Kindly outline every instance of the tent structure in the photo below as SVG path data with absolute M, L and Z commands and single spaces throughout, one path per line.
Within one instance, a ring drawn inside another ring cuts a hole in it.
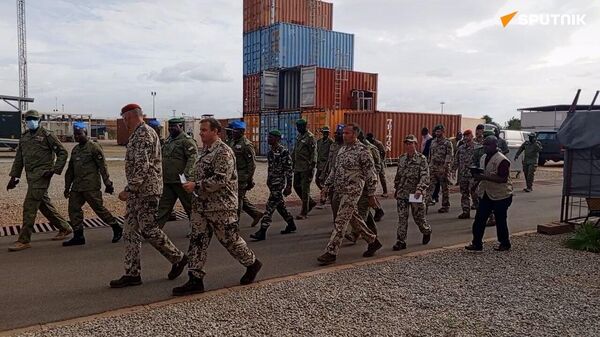
M 561 210 L 561 222 L 576 224 L 580 223 L 590 216 L 597 216 L 598 213 L 594 213 L 594 204 L 600 203 L 600 110 L 578 110 L 574 109 L 568 113 L 567 117 L 558 132 L 558 140 L 565 149 L 564 177 Z

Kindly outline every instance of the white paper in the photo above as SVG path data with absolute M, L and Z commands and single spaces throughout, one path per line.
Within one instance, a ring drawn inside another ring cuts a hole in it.
M 179 176 L 181 184 L 183 184 L 187 183 L 187 180 L 184 174 L 179 174 Z
M 415 194 L 409 194 L 409 203 L 422 203 L 423 201 L 423 194 L 421 194 L 419 198 L 415 198 Z

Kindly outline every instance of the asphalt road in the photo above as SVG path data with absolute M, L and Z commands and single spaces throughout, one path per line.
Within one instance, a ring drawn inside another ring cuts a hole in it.
M 84 246 L 64 248 L 59 243 L 49 240 L 55 233 L 34 235 L 33 248 L 22 252 L 9 253 L 4 249 L 17 237 L 7 237 L 0 239 L 0 309 L 0 331 L 73 318 L 141 304 L 146 304 L 171 298 L 171 289 L 184 283 L 187 279 L 185 274 L 173 282 L 166 279 L 170 264 L 150 246 L 144 243 L 142 261 L 143 286 L 121 289 L 109 289 L 109 280 L 122 276 L 123 243 L 110 244 L 111 230 L 106 228 L 86 231 L 88 244 Z M 284 226 L 282 220 L 277 215 L 266 242 L 251 242 L 250 246 L 265 265 L 258 278 L 263 279 L 289 275 L 318 269 L 316 257 L 323 253 L 332 228 L 330 209 L 315 210 L 309 220 L 298 223 L 299 230 L 297 234 L 283 236 L 278 233 Z M 380 239 L 384 245 L 377 256 L 399 255 L 414 251 L 454 245 L 470 241 L 472 220 L 458 220 L 459 208 L 459 196 L 455 194 L 451 196 L 452 208 L 450 214 L 437 214 L 434 208 L 428 218 L 433 230 L 432 242 L 427 246 L 420 245 L 421 235 L 410 219 L 408 244 L 409 248 L 401 253 L 393 252 L 391 248 L 394 243 L 397 217 L 394 200 L 383 200 L 382 204 L 387 213 L 384 220 L 379 223 Z M 544 186 L 538 185 L 534 193 L 517 192 L 509 214 L 509 225 L 512 232 L 536 229 L 536 225 L 559 220 L 561 186 L 557 183 Z M 244 270 L 214 238 L 208 253 L 206 284 L 207 289 L 215 289 L 237 285 Z M 364 241 L 354 245 L 344 245 L 338 257 L 338 265 L 363 260 L 362 253 L 366 248 Z M 184 222 L 174 222 L 167 225 L 167 232 L 178 247 L 186 249 L 189 242 L 185 237 L 188 225 Z M 256 230 L 248 227 L 249 218 L 242 219 L 241 233 L 245 239 Z M 495 230 L 487 230 L 486 237 L 495 237 Z

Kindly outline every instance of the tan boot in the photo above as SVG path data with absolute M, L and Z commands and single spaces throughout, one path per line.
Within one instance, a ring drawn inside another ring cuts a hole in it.
M 30 243 L 23 243 L 16 241 L 13 245 L 8 247 L 8 251 L 12 252 L 21 251 L 32 247 Z
M 62 241 L 66 239 L 69 235 L 73 233 L 73 232 L 72 228 L 68 228 L 67 230 L 62 230 L 53 238 L 51 239 L 54 241 Z

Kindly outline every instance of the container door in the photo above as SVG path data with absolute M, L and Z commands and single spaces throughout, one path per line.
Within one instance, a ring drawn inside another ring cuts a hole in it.
M 279 115 L 279 129 L 282 133 L 282 144 L 288 148 L 292 152 L 295 146 L 297 135 L 296 122 L 301 116 L 300 112 L 290 112 L 288 113 L 283 113 Z
M 262 75 L 262 79 L 261 83 L 262 87 L 261 94 L 261 110 L 279 110 L 279 72 L 275 71 L 265 71 Z
M 2 111 L 0 114 L 0 138 L 7 139 L 20 139 L 21 133 L 21 113 L 17 111 L 13 112 L 9 111 Z
M 316 67 L 308 67 L 301 70 L 301 77 L 300 100 L 300 106 L 304 108 L 305 107 L 314 107 L 316 104 Z

